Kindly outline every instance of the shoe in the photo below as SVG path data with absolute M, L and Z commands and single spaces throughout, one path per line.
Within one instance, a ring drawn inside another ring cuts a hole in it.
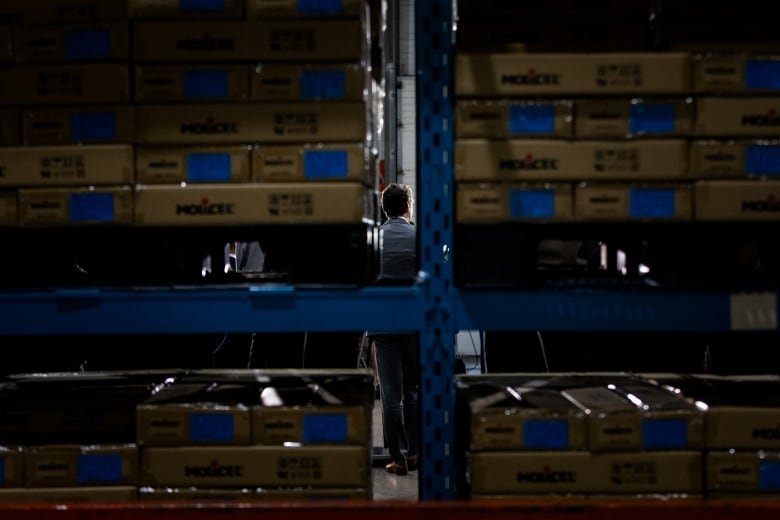
M 407 475 L 408 472 L 406 463 L 400 463 L 392 462 L 384 467 L 388 473 L 394 474 L 400 476 Z
M 418 456 L 410 456 L 406 458 L 406 463 L 408 471 L 416 471 L 418 468 Z

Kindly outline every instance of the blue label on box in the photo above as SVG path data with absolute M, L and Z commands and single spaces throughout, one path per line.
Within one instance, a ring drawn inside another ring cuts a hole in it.
M 649 189 L 639 188 L 630 190 L 629 197 L 629 215 L 633 218 L 666 218 L 675 216 L 675 193 L 673 189 Z
M 105 483 L 120 482 L 122 479 L 122 459 L 120 454 L 116 453 L 108 453 L 106 454 L 81 454 L 78 459 L 77 468 L 77 479 L 80 484 L 93 483 Z
M 226 153 L 192 153 L 187 155 L 187 182 L 229 182 L 232 177 L 232 167 L 230 154 Z
M 509 131 L 513 134 L 547 134 L 554 133 L 555 129 L 555 106 L 533 105 L 528 106 L 522 105 L 514 105 L 510 107 L 509 122 Z
M 298 13 L 305 15 L 337 15 L 341 13 L 343 8 L 341 0 L 298 0 Z
M 110 193 L 72 193 L 69 198 L 70 218 L 71 222 L 77 223 L 82 222 L 114 222 L 114 195 Z
M 234 423 L 233 416 L 228 413 L 191 413 L 189 420 L 189 440 L 195 442 L 232 442 L 234 438 Z
M 192 70 L 186 71 L 184 79 L 184 91 L 185 97 L 189 99 L 198 98 L 226 98 L 229 94 L 229 77 L 227 71 L 215 69 L 208 69 L 206 70 Z
M 304 178 L 313 180 L 320 179 L 330 179 L 345 178 L 349 175 L 348 159 L 348 155 L 347 151 L 339 150 L 310 150 L 304 152 Z
M 108 141 L 116 139 L 116 116 L 114 112 L 108 111 L 102 111 L 100 112 L 78 112 L 71 115 L 71 136 L 74 143 L 89 141 Z
M 642 425 L 642 445 L 643 449 L 679 449 L 687 447 L 688 443 L 688 430 L 687 421 L 683 419 L 645 419 Z
M 745 160 L 746 162 L 746 171 L 749 176 L 761 176 L 780 175 L 780 146 L 772 145 L 753 145 L 747 147 Z
M 759 488 L 763 491 L 776 491 L 780 490 L 780 461 L 761 461 L 759 464 Z
M 552 450 L 559 450 L 568 449 L 569 445 L 569 433 L 568 422 L 564 420 L 525 420 L 523 428 L 523 440 L 525 449 Z
M 346 90 L 346 76 L 344 71 L 332 70 L 304 70 L 300 76 L 301 99 L 305 100 L 324 99 L 344 99 Z
M 109 30 L 72 30 L 67 33 L 67 55 L 68 59 L 77 60 L 90 60 L 107 59 L 111 58 L 111 35 Z
M 304 443 L 329 442 L 346 442 L 347 438 L 347 416 L 342 414 L 313 414 L 304 416 L 303 427 Z
M 0 458 L 0 486 L 5 485 L 5 458 Z
M 222 12 L 225 8 L 225 0 L 180 0 L 179 5 L 179 9 L 183 12 Z
M 521 218 L 550 218 L 555 216 L 555 194 L 553 190 L 539 189 L 541 190 L 513 190 L 510 195 L 510 216 Z
M 673 104 L 667 103 L 643 103 L 631 105 L 629 117 L 629 128 L 631 133 L 666 133 L 675 131 L 675 108 Z
M 758 89 L 775 90 L 780 89 L 780 60 L 770 60 L 752 59 L 747 61 L 745 68 L 745 87 L 749 89 Z

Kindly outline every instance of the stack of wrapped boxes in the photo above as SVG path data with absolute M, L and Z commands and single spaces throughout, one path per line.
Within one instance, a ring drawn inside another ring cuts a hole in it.
M 780 492 L 780 402 L 780 379 L 776 376 L 733 376 L 727 377 L 692 375 L 654 375 L 649 377 L 654 383 L 679 395 L 691 402 L 706 406 L 704 436 L 706 489 L 709 498 L 777 497 Z
M 612 374 L 573 375 L 527 374 L 499 374 L 494 376 L 465 376 L 458 379 L 458 422 L 464 438 L 469 439 L 466 472 L 469 476 L 463 488 L 470 491 L 471 497 L 534 496 L 552 495 L 581 497 L 606 495 L 621 496 L 657 495 L 696 497 L 702 494 L 702 454 L 703 413 L 694 406 L 673 393 L 631 377 Z
M 364 371 L 329 372 L 325 371 L 202 371 L 185 375 L 138 407 L 138 442 L 141 447 L 141 500 L 152 501 L 227 499 L 249 500 L 303 498 L 371 498 L 369 444 L 371 383 L 370 374 Z
M 94 502 L 213 500 L 256 500 L 322 498 L 366 499 L 371 497 L 370 427 L 373 384 L 370 372 L 362 370 L 328 371 L 295 371 L 209 370 L 203 371 L 116 372 L 72 374 L 45 374 L 6 377 L 0 384 L 0 503 L 89 501 Z
M 0 384 L 0 444 L 4 446 L 0 451 L 0 503 L 47 502 L 121 502 L 136 500 L 139 478 L 139 453 L 135 443 L 135 406 L 147 399 L 154 389 L 165 385 L 176 377 L 176 373 L 159 371 L 141 373 L 42 374 L 6 377 Z

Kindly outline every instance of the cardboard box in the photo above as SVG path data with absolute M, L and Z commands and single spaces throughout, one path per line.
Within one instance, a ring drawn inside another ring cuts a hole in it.
M 718 140 L 701 140 L 691 142 L 690 151 L 692 176 L 698 178 L 731 178 L 760 177 L 770 178 L 780 175 L 780 142 L 770 140 L 750 141 Z
M 78 503 L 120 503 L 133 502 L 137 500 L 137 488 L 133 486 L 116 486 L 94 487 L 83 486 L 85 487 L 41 488 L 28 488 L 0 489 L 0 503 L 16 504 L 29 503 L 63 504 Z
M 133 193 L 129 187 L 106 187 L 97 189 L 81 188 L 54 188 L 24 189 L 19 191 L 20 226 L 56 226 L 110 224 L 133 224 Z
M 107 445 L 81 446 L 52 445 L 26 448 L 24 453 L 25 469 L 25 482 L 28 487 L 62 487 L 88 485 L 136 485 L 138 481 L 138 449 L 133 445 L 111 446 Z
M 141 65 L 135 67 L 135 100 L 140 103 L 177 102 L 196 102 L 245 101 L 249 99 L 249 67 L 245 65 L 233 65 L 225 64 L 203 65 Z
M 697 115 L 695 129 L 696 135 L 705 136 L 748 136 L 767 137 L 780 135 L 780 115 L 776 114 L 780 106 L 780 98 L 698 98 L 697 103 Z
M 773 452 L 723 452 L 713 451 L 706 454 L 706 478 L 708 491 L 721 492 L 776 493 L 780 492 L 780 481 L 777 477 L 780 466 L 780 454 Z
M 161 21 L 157 22 L 146 21 L 134 23 L 134 58 L 139 62 L 227 62 L 246 61 L 254 58 L 250 52 L 250 30 L 248 22 L 236 21 Z
M 365 191 L 361 184 L 353 183 L 338 183 L 280 184 L 259 184 L 234 186 L 226 185 L 150 186 L 140 187 L 136 194 L 136 225 L 206 225 L 332 223 L 361 223 L 365 213 Z
M 308 500 L 329 499 L 368 499 L 372 498 L 367 488 L 326 488 L 322 489 L 312 488 L 241 488 L 229 489 L 207 488 L 162 488 L 140 487 L 139 492 L 139 499 L 143 502 L 169 503 L 174 502 L 189 502 L 193 501 L 202 502 L 235 502 L 282 500 L 297 500 L 304 499 Z
M 51 63 L 72 62 L 119 61 L 129 59 L 129 25 L 126 21 L 100 24 L 22 26 L 16 28 L 16 54 L 18 61 L 25 63 Z
M 777 92 L 780 88 L 780 55 L 751 55 L 739 54 L 701 54 L 693 56 L 694 84 L 694 91 L 698 93 L 744 93 Z
M 512 54 L 463 54 L 456 57 L 455 91 L 458 96 L 477 97 L 528 95 L 572 95 L 607 94 L 611 95 L 628 94 L 686 94 L 690 89 L 690 66 L 689 55 L 684 53 L 613 53 L 593 54 L 516 53 Z
M 368 483 L 370 474 L 368 450 L 364 447 L 350 446 L 304 447 L 285 447 L 254 446 L 250 447 L 210 447 L 150 448 L 142 450 L 142 484 L 152 486 L 238 487 L 243 486 L 365 487 Z
M 243 18 L 245 0 L 205 0 L 190 2 L 179 0 L 128 0 L 128 7 L 130 18 L 174 18 L 178 19 L 197 18 L 234 18 L 239 19 Z
M 693 215 L 693 186 L 668 184 L 664 185 L 604 185 L 583 183 L 575 187 L 574 214 L 575 220 L 691 220 Z
M 456 188 L 457 204 L 456 220 L 461 223 L 476 222 L 540 221 L 569 221 L 573 214 L 573 201 L 572 186 L 568 184 L 526 184 L 522 183 L 498 184 L 459 183 Z
M 129 78 L 127 65 L 113 64 L 90 64 L 80 65 L 19 66 L 0 69 L 0 104 L 8 105 L 79 104 L 100 104 L 123 103 L 129 101 Z
M 573 111 L 571 101 L 523 101 L 519 100 L 503 101 L 459 101 L 456 105 L 456 136 L 504 139 L 515 137 L 555 137 L 570 138 L 572 134 Z
M 213 404 L 172 404 L 141 405 L 137 406 L 137 442 L 145 446 L 200 445 L 241 445 L 250 444 L 250 413 L 247 407 L 238 405 L 232 406 Z
M 141 143 L 157 144 L 202 143 L 208 144 L 260 142 L 363 141 L 366 135 L 366 106 L 362 103 L 322 103 L 261 104 L 181 105 L 137 106 L 138 122 L 138 138 Z
M 357 64 L 331 64 L 315 65 L 275 64 L 258 64 L 254 69 L 251 78 L 251 99 L 259 101 L 309 101 L 320 100 L 343 101 L 350 100 L 359 101 L 364 99 L 367 88 L 368 75 L 364 67 Z
M 283 18 L 299 16 L 303 17 L 352 16 L 360 16 L 364 3 L 360 0 L 341 0 L 337 2 L 301 2 L 297 0 L 246 0 L 248 18 L 270 18 L 279 17 Z
M 695 220 L 710 221 L 764 221 L 780 219 L 780 181 L 734 180 L 736 181 L 698 181 L 695 186 Z
M 518 493 L 522 494 L 555 493 L 702 493 L 702 457 L 700 452 L 682 452 L 652 452 L 593 454 L 585 452 L 486 452 L 473 454 L 471 460 L 471 491 L 477 494 Z
M 127 0 L 36 0 L 32 2 L 25 0 L 3 0 L 0 10 L 0 19 L 3 23 L 22 24 L 65 23 L 98 22 L 123 20 L 127 18 Z
M 693 124 L 692 99 L 647 99 L 635 98 L 622 100 L 600 100 L 596 99 L 577 101 L 575 105 L 576 117 L 575 134 L 577 138 L 627 138 L 643 136 L 687 136 L 690 132 Z
M 139 183 L 152 184 L 177 184 L 182 182 L 201 183 L 228 182 L 237 183 L 248 182 L 250 178 L 250 149 L 246 146 L 223 146 L 217 147 L 162 148 L 152 147 L 140 147 L 136 149 L 136 170 Z
M 300 443 L 306 445 L 368 445 L 370 420 L 368 408 L 357 406 L 333 406 L 316 407 L 252 407 L 252 440 L 254 444 L 279 445 L 289 442 Z
M 592 141 L 519 140 L 497 141 L 463 139 L 456 142 L 455 151 L 455 177 L 457 181 L 477 181 L 542 180 L 546 181 L 569 180 L 653 180 L 686 178 L 688 170 L 688 144 L 682 140 Z
M 661 450 L 700 449 L 703 444 L 703 414 L 693 406 L 667 392 L 657 389 L 658 396 L 637 397 L 636 393 L 648 394 L 654 390 L 644 385 L 637 385 L 628 390 L 628 395 L 633 395 L 645 404 L 646 408 L 639 407 L 620 394 L 627 390 L 611 390 L 606 386 L 571 388 L 562 393 L 585 410 L 589 410 L 588 419 L 588 439 L 590 450 L 596 452 L 607 451 Z M 653 404 L 652 399 L 664 400 L 659 404 Z
M 761 407 L 713 406 L 708 411 L 706 419 L 706 433 L 705 442 L 707 447 L 711 449 L 780 449 L 780 408 L 774 407 Z
M 4 109 L 6 110 L 0 110 L 0 146 L 19 146 L 22 141 L 21 118 L 20 111 L 18 110 Z
M 22 113 L 24 145 L 60 145 L 90 143 L 132 143 L 135 139 L 135 111 L 133 106 L 122 106 L 89 107 L 81 108 L 48 108 L 27 110 Z
M 7 148 L 0 149 L 0 186 L 56 186 L 129 184 L 133 182 L 133 148 L 128 145 L 88 145 L 82 146 L 27 147 Z
M 254 147 L 252 163 L 252 177 L 255 182 L 289 182 L 312 181 L 363 181 L 367 179 L 368 171 L 366 158 L 367 148 L 361 143 L 351 143 L 349 144 L 331 144 L 279 146 L 266 146 L 262 145 Z
M 319 19 L 315 20 L 303 19 L 294 20 L 276 20 L 249 22 L 250 50 L 250 59 L 265 61 L 289 61 L 316 62 L 323 61 L 360 62 L 364 56 L 367 36 L 359 19 Z
M 22 449 L 18 448 L 12 448 L 0 447 L 0 492 L 5 488 L 21 487 L 24 483 L 23 474 L 24 462 Z
M 19 225 L 18 205 L 17 194 L 16 190 L 0 190 L 0 226 L 5 227 L 14 227 Z

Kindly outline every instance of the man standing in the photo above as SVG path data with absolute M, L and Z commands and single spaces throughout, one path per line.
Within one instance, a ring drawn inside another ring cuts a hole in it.
M 380 390 L 385 438 L 392 462 L 386 466 L 386 471 L 398 475 L 404 475 L 417 469 L 418 451 L 418 413 L 417 394 L 419 383 L 419 363 L 416 333 L 373 333 Z M 380 232 L 380 282 L 391 282 L 395 280 L 412 280 L 417 274 L 416 243 L 416 230 L 411 222 L 414 202 L 410 186 L 392 183 L 382 192 L 381 205 L 387 220 L 382 226 Z M 406 457 L 401 451 L 406 446 Z

